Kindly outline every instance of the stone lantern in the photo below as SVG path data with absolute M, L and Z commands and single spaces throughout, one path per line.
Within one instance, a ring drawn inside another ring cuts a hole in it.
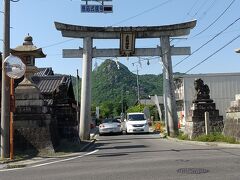
M 53 135 L 52 129 L 56 129 L 56 120 L 52 117 L 51 112 L 51 108 L 47 104 L 42 95 L 37 85 L 33 83 L 31 77 L 39 70 L 35 65 L 35 58 L 42 58 L 46 57 L 41 48 L 34 46 L 32 41 L 32 37 L 28 35 L 24 40 L 23 44 L 13 49 L 11 49 L 11 53 L 16 56 L 20 57 L 26 66 L 26 72 L 24 78 L 18 85 L 15 89 L 15 93 L 16 101 L 15 103 L 16 107 L 14 122 L 14 146 L 18 149 L 30 149 L 32 148 L 39 151 L 43 149 L 50 151 L 54 151 L 52 139 Z
M 38 71 L 37 67 L 35 65 L 35 58 L 45 58 L 46 56 L 42 51 L 42 49 L 41 48 L 37 48 L 33 43 L 33 38 L 29 35 L 25 37 L 24 40 L 23 44 L 13 49 L 11 49 L 11 53 L 16 56 L 20 57 L 25 64 L 26 66 L 26 70 L 25 77 L 29 80 L 31 81 L 31 76 Z

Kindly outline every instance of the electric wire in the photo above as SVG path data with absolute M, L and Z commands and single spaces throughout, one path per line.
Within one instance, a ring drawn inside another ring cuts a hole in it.
M 200 11 L 206 4 L 208 0 L 205 0 L 204 3 L 203 1 L 201 5 L 196 12 L 193 17 L 197 17 L 196 16 Z
M 198 22 L 202 20 L 203 18 L 204 20 L 204 18 L 210 10 L 211 9 L 213 8 L 216 3 L 217 0 L 213 0 L 209 7 L 208 6 L 207 10 L 205 10 L 201 16 L 198 17 L 200 18 L 196 18 L 196 16 L 195 19 L 197 19 Z M 177 39 L 179 40 L 174 43 L 174 44 L 178 44 L 180 41 L 180 39 Z M 171 42 L 176 39 L 171 39 L 170 43 Z M 194 16 L 191 16 L 192 20 L 194 17 Z M 195 4 L 193 5 L 196 5 L 196 1 Z M 189 13 L 186 14 L 189 15 Z M 192 38 L 187 38 L 190 39 Z M 191 9 L 192 11 L 192 8 Z
M 145 10 L 135 15 L 130 17 L 118 22 L 111 25 L 110 24 L 110 28 L 111 26 L 115 26 L 122 23 L 134 18 L 135 18 L 139 16 L 149 12 L 162 6 L 174 0 L 168 0 L 166 1 L 161 3 L 155 6 Z M 63 44 L 67 42 L 75 40 L 74 38 L 70 39 L 65 41 L 63 41 L 56 43 L 55 43 L 41 47 L 42 49 L 51 47 L 61 44 Z
M 117 25 L 130 20 L 137 17 L 149 12 L 158 8 L 162 6 L 171 2 L 172 1 L 174 0 L 167 0 L 155 6 L 145 10 L 135 15 L 120 21 L 112 25 L 113 26 Z
M 113 26 L 122 23 L 139 16 L 155 9 L 168 3 L 172 1 L 173 0 L 168 0 L 166 1 L 144 11 L 128 18 L 118 22 L 112 25 Z M 206 28 L 194 36 L 195 37 L 199 35 L 205 31 L 209 28 L 223 16 L 226 12 L 232 5 L 235 1 L 236 0 L 233 0 L 230 4 L 220 15 L 217 19 Z M 65 43 L 71 41 L 75 40 L 74 39 L 71 39 L 67 40 L 59 42 L 45 46 L 41 47 L 43 48 L 46 48 L 54 46 Z M 211 39 L 206 43 L 204 44 L 199 48 L 192 53 L 193 54 L 200 50 L 203 47 L 219 35 L 219 33 Z M 188 13 L 188 16 L 192 10 L 196 5 L 198 1 L 197 2 L 196 0 L 191 9 Z M 213 1 L 210 7 L 209 6 L 209 10 L 215 4 L 213 3 L 217 0 Z M 149 60 L 155 59 L 160 57 L 152 57 L 154 58 L 149 58 Z M 174 66 L 174 67 L 181 63 L 183 60 L 181 61 L 175 65 Z M 18 0 L 12 0 L 10 1 L 16 2 L 20 1 Z M 187 56 L 184 60 L 188 58 L 190 56 Z M 202 4 L 201 8 L 203 6 Z M 196 16 L 196 13 L 195 14 Z
M 217 50 L 206 58 L 191 68 L 184 73 L 186 73 L 190 72 L 192 70 L 203 63 L 204 62 L 206 61 L 216 54 L 223 49 L 236 40 L 240 37 L 240 35 L 237 36 L 230 41 L 226 44 Z
M 41 49 L 48 48 L 54 46 L 55 46 L 66 43 L 67 42 L 69 42 L 74 40 L 76 39 L 73 38 L 63 41 L 52 44 L 40 47 L 43 48 Z
M 141 15 L 145 14 L 162 6 L 174 0 L 169 0 L 165 1 L 155 6 L 145 10 L 135 15 L 120 21 L 109 26 L 112 27 L 110 26 L 115 26 L 127 21 L 137 17 Z M 63 41 L 56 43 L 55 43 L 41 47 L 42 49 L 52 47 L 57 45 L 66 43 L 67 42 L 75 40 L 75 38 L 70 39 L 65 41 Z
M 201 34 L 207 30 L 217 22 L 227 11 L 227 10 L 231 9 L 230 8 L 236 0 L 232 0 L 228 7 L 214 20 L 211 24 L 201 31 L 192 37 L 193 38 Z
M 183 59 L 173 66 L 174 67 L 175 67 L 184 61 L 197 52 L 205 46 L 212 41 L 217 37 L 223 33 L 225 31 L 232 26 L 238 21 L 240 20 L 240 18 L 237 19 L 230 24 L 228 26 L 218 33 L 213 37 L 209 40 L 203 44 L 198 48 L 191 53 L 193 54 L 186 56 L 188 57 L 183 58 Z
M 211 4 L 206 10 L 207 11 L 204 11 L 202 15 L 198 18 L 197 17 L 198 21 L 199 21 L 203 19 L 207 14 L 214 6 L 216 4 L 217 0 L 213 0 Z
M 191 12 L 197 4 L 198 2 L 198 0 L 195 0 L 194 4 L 192 5 L 190 9 L 187 13 L 184 19 L 182 20 L 185 21 L 186 17 L 189 16 L 190 16 Z

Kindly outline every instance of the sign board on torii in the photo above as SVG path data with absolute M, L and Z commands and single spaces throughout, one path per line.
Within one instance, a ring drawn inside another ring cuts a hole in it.
M 55 26 L 57 30 L 61 31 L 63 37 L 78 38 L 83 38 L 83 49 L 63 49 L 63 58 L 83 58 L 82 71 L 81 103 L 80 120 L 80 138 L 83 140 L 89 139 L 89 124 L 91 117 L 90 109 L 91 107 L 91 78 L 92 58 L 101 57 L 137 56 L 161 56 L 165 68 L 164 73 L 164 83 L 165 105 L 165 117 L 167 117 L 169 130 L 169 136 L 175 136 L 178 129 L 177 124 L 177 117 L 175 96 L 173 87 L 172 68 L 171 55 L 190 55 L 190 47 L 170 47 L 170 37 L 184 36 L 189 34 L 191 29 L 196 26 L 196 20 L 187 22 L 178 24 L 159 26 L 125 27 L 94 27 L 73 25 L 55 22 Z M 97 49 L 92 47 L 93 39 L 120 39 L 123 38 L 120 45 L 120 49 Z M 135 38 L 159 38 L 160 40 L 161 47 L 151 48 L 135 48 Z

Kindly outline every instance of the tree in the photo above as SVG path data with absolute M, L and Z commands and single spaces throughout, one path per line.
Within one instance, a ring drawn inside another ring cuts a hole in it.
M 144 106 L 144 105 L 139 104 L 134 106 L 133 106 L 128 109 L 127 111 L 128 113 L 135 112 L 143 112 Z
M 107 118 L 113 115 L 114 104 L 112 102 L 106 101 L 107 102 L 103 102 L 100 107 L 100 113 L 101 117 L 106 118 Z

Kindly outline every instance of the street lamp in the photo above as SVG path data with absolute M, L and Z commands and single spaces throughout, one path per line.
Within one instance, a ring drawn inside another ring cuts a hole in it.
M 236 53 L 240 53 L 240 48 L 236 49 L 235 50 Z
M 25 64 L 24 64 L 20 58 L 11 54 L 3 61 L 6 74 L 10 79 L 10 119 L 9 126 L 10 124 L 9 131 L 10 139 L 9 143 L 10 147 L 10 159 L 13 159 L 13 143 L 14 133 L 13 122 L 15 109 L 15 105 L 14 86 L 14 79 L 18 79 L 22 77 L 25 74 L 26 68 Z

